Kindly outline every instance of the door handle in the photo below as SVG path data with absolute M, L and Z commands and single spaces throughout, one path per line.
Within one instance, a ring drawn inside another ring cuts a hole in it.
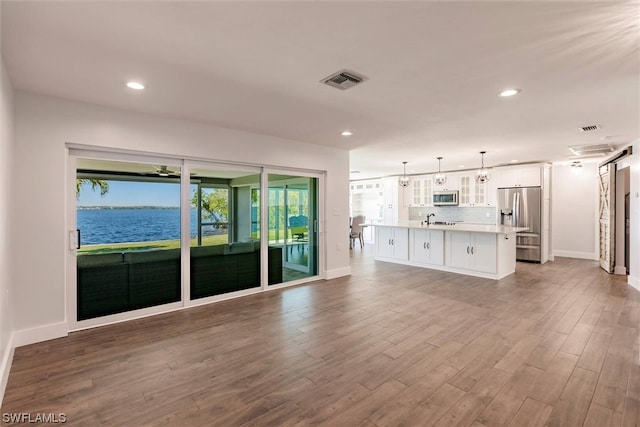
M 77 230 L 69 230 L 69 243 L 68 241 L 69 246 L 69 250 L 73 251 L 81 248 L 81 233 L 79 229 L 75 229 Z
M 430 243 L 426 243 L 426 249 L 430 249 Z
M 469 248 L 469 247 L 468 245 L 466 249 L 467 253 L 468 255 L 470 253 Z
M 471 254 L 474 254 L 474 248 L 475 247 L 471 246 Z
M 77 242 L 76 249 L 80 249 L 81 247 L 81 230 L 79 229 L 77 229 Z
M 423 248 L 426 249 L 427 249 L 427 245 L 426 241 L 423 245 Z

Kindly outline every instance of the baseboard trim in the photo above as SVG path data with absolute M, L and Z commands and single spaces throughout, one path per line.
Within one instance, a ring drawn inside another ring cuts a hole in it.
M 327 270 L 325 276 L 326 280 L 329 280 L 337 278 L 351 275 L 351 268 L 349 265 L 348 267 L 338 268 L 340 269 Z
M 624 266 L 616 266 L 615 265 L 613 274 L 620 275 L 627 275 L 627 268 Z
M 12 364 L 14 354 L 15 350 L 14 341 L 14 333 L 10 333 L 9 339 L 2 355 L 2 358 L 0 366 L 0 405 L 1 407 L 9 376 Z
M 14 332 L 14 339 L 13 341 L 14 347 L 18 347 L 31 344 L 58 338 L 68 336 L 68 326 L 67 322 L 61 322 L 59 323 L 51 324 L 29 329 L 20 330 Z
M 554 250 L 553 257 L 562 257 L 593 260 L 598 260 L 599 258 L 597 254 L 588 252 L 565 251 L 559 250 Z
M 629 275 L 628 278 L 628 284 L 635 289 L 639 291 L 640 291 L 640 278 L 633 276 Z

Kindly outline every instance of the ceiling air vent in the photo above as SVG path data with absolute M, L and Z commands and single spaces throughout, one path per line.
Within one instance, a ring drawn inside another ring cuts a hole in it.
M 609 144 L 597 144 L 595 145 L 569 146 L 569 149 L 577 156 L 600 156 L 609 154 L 615 151 L 615 147 Z
M 594 131 L 599 129 L 601 128 L 597 125 L 588 125 L 590 126 L 585 126 L 580 128 L 581 131 L 584 132 L 589 132 Z
M 321 80 L 321 82 L 333 87 L 343 90 L 348 89 L 364 81 L 368 80 L 365 76 L 357 74 L 351 71 L 343 70 L 331 75 Z

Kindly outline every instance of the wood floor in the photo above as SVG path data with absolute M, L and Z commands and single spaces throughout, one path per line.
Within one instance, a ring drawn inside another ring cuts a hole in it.
M 370 246 L 352 250 L 353 276 L 272 292 L 77 333 L 68 337 L 17 349 L 1 413 L 65 413 L 68 425 L 101 426 L 171 425 L 220 426 L 250 425 L 261 426 L 504 426 L 635 426 L 640 424 L 640 366 L 639 345 L 640 293 L 626 285 L 623 277 L 606 275 L 594 262 L 559 258 L 545 265 L 519 264 L 515 275 L 496 281 L 373 261 Z

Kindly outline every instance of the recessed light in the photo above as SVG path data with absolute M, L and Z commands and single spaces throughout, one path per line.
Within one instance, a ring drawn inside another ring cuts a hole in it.
M 351 136 L 352 134 L 352 132 L 347 130 L 348 131 L 344 131 L 340 134 L 343 136 Z
M 499 96 L 504 97 L 508 97 L 513 96 L 517 94 L 522 91 L 519 89 L 508 89 L 499 93 Z
M 462 165 L 457 166 L 460 168 L 464 168 L 466 166 Z
M 510 160 L 511 163 L 516 163 L 520 161 L 516 159 L 515 159 L 514 160 Z
M 138 90 L 142 90 L 146 87 L 141 83 L 133 81 L 129 81 L 131 82 L 127 82 L 126 86 L 130 88 L 131 89 Z

